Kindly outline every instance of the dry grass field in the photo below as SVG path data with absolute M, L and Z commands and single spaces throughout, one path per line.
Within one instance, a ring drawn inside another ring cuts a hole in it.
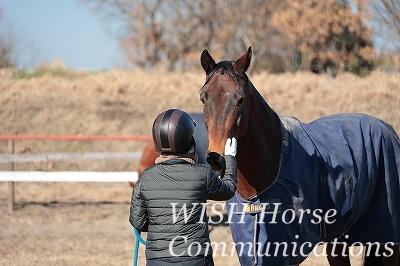
M 169 73 L 114 70 L 105 72 L 56 77 L 47 76 L 26 80 L 18 80 L 7 78 L 0 80 L 0 134 L 76 134 L 121 135 L 150 134 L 151 123 L 156 115 L 167 108 L 175 107 L 192 112 L 202 112 L 198 93 L 205 79 L 204 73 Z M 14 214 L 7 214 L 8 184 L 0 182 L 0 265 L 132 265 L 134 238 L 128 219 L 131 189 L 127 183 L 17 183 L 15 188 L 17 205 Z M 283 115 L 294 116 L 305 122 L 333 113 L 354 112 L 366 113 L 382 119 L 393 125 L 396 131 L 400 133 L 400 75 L 376 72 L 363 79 L 347 73 L 333 79 L 327 76 L 304 73 L 273 75 L 266 73 L 255 74 L 250 77 L 253 83 L 274 110 Z M 72 141 L 17 141 L 16 153 L 126 151 L 141 151 L 145 143 L 132 141 L 92 141 L 88 142 Z M 136 171 L 137 162 L 98 161 L 31 163 L 17 164 L 15 170 L 58 171 Z M 212 228 L 211 241 L 231 243 L 229 229 L 225 225 Z M 217 253 L 215 259 L 216 265 L 238 265 L 235 255 L 225 257 Z M 328 265 L 324 257 L 310 256 L 302 265 Z M 0 153 L 7 153 L 7 144 L 4 140 L 0 145 Z M 143 246 L 140 255 L 140 265 L 144 265 Z M 8 170 L 9 166 L 2 164 L 0 171 Z M 351 258 L 359 265 L 361 257 Z

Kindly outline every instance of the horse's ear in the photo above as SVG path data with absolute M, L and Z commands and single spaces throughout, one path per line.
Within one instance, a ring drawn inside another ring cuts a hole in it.
M 201 56 L 201 64 L 207 75 L 208 74 L 214 69 L 214 68 L 216 64 L 214 59 L 212 57 L 207 50 L 206 48 L 202 53 Z
M 252 51 L 251 46 L 250 46 L 245 54 L 240 57 L 240 58 L 236 60 L 236 66 L 238 66 L 243 73 L 247 71 L 247 70 L 250 65 L 252 55 Z

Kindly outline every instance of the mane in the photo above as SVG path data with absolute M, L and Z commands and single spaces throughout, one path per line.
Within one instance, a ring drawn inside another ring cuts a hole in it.
M 247 87 L 248 89 L 248 93 L 246 90 L 246 95 L 253 98 L 253 109 L 255 103 L 258 103 L 259 109 L 262 113 L 263 112 L 270 114 L 272 113 L 277 115 L 273 109 L 269 106 L 267 102 L 254 85 L 246 74 L 244 74 L 242 78 L 238 80 L 240 82 L 238 83 L 243 82 L 245 83 L 240 85 L 243 87 Z M 248 86 L 245 85 L 246 81 L 248 84 Z
M 249 86 L 251 93 L 254 94 L 254 99 L 259 103 L 260 107 L 268 108 L 266 109 L 274 111 L 273 110 L 268 104 L 264 98 L 260 93 L 255 87 L 250 80 L 250 79 L 247 78 L 248 81 L 251 86 Z
M 232 61 L 221 61 L 215 65 L 215 67 L 212 72 L 208 75 L 207 74 L 205 85 L 210 80 L 212 76 L 218 72 L 221 72 L 222 75 L 224 75 L 225 71 L 229 73 L 236 81 L 237 79 L 236 74 L 232 65 Z

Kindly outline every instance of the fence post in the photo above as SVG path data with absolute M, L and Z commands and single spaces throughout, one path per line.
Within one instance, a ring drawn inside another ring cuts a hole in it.
M 14 210 L 15 196 L 15 182 L 11 181 L 10 183 L 9 181 L 9 191 L 8 195 L 9 199 L 8 206 L 8 210 L 9 214 L 13 214 Z M 8 142 L 8 147 L 9 153 L 14 154 L 15 152 L 15 142 L 13 139 L 9 139 Z M 12 162 L 10 164 L 10 171 L 14 171 L 15 169 L 15 164 L 16 163 Z

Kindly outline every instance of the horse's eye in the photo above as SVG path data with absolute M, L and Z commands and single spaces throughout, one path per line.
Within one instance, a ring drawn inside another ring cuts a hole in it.
M 241 105 L 242 104 L 243 104 L 245 97 L 241 97 L 237 102 L 237 106 Z
M 204 92 L 200 93 L 200 100 L 204 105 L 205 103 L 205 102 L 208 98 L 208 93 L 203 91 Z

